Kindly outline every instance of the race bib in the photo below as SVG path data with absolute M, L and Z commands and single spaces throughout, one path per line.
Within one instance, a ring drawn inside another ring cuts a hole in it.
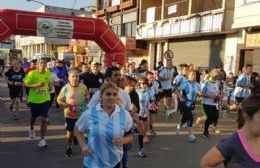
M 38 88 L 37 93 L 41 95 L 47 94 L 47 90 L 45 89 L 39 89 Z

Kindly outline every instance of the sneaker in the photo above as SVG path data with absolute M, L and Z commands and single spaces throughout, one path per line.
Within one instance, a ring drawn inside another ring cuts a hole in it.
M 47 144 L 45 139 L 41 139 L 38 144 L 39 147 L 47 147 Z
M 29 130 L 29 138 L 34 139 L 35 138 L 35 134 L 34 130 Z
M 209 133 L 203 133 L 202 136 L 204 139 L 209 139 Z
M 173 119 L 173 112 L 171 110 L 167 109 L 166 110 L 166 120 L 170 120 Z
M 219 130 L 215 127 L 213 129 L 213 132 L 216 134 L 218 134 L 222 132 Z
M 138 156 L 142 157 L 146 157 L 146 155 L 143 149 L 142 149 L 138 151 Z
M 71 157 L 72 155 L 72 149 L 70 148 L 69 147 L 66 151 L 65 156 L 67 157 Z
M 150 141 L 148 137 L 146 136 L 144 136 L 143 141 L 144 144 L 150 143 Z
M 187 139 L 189 142 L 194 142 L 196 140 L 196 136 L 192 134 L 188 136 Z
M 176 134 L 178 137 L 181 133 L 181 127 L 179 123 L 176 127 Z
M 152 136 L 156 136 L 156 132 L 153 128 L 152 130 L 151 128 L 150 133 Z

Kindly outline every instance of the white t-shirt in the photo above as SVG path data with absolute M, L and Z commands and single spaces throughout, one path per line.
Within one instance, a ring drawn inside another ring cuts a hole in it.
M 130 97 L 123 89 L 119 88 L 119 96 L 122 101 L 123 105 L 122 106 L 128 111 L 132 110 L 131 109 L 131 101 Z M 97 91 L 92 97 L 88 105 L 88 107 L 95 107 L 100 101 L 100 91 Z

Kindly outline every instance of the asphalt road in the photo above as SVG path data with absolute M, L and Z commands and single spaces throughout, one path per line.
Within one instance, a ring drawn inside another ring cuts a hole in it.
M 65 157 L 65 131 L 63 113 L 52 110 L 50 112 L 50 120 L 51 122 L 48 128 L 48 134 L 47 138 L 48 148 L 44 149 L 39 149 L 37 145 L 39 140 L 39 122 L 37 123 L 36 130 L 36 134 L 37 138 L 34 140 L 28 139 L 29 122 L 30 112 L 23 101 L 18 117 L 20 117 L 18 121 L 13 120 L 12 116 L 8 110 L 10 102 L 9 100 L 7 87 L 3 80 L 0 80 L 0 146 L 0 167 L 3 168 L 82 168 L 82 156 L 79 147 L 73 148 L 73 156 L 70 158 Z M 159 111 L 156 120 L 155 127 L 157 131 L 157 136 L 151 138 L 151 142 L 144 145 L 148 156 L 145 158 L 141 158 L 137 156 L 138 147 L 136 139 L 133 145 L 132 149 L 129 153 L 129 168 L 199 168 L 199 162 L 203 155 L 222 138 L 227 136 L 234 132 L 236 127 L 235 118 L 236 114 L 232 113 L 226 118 L 222 118 L 222 112 L 220 115 L 219 127 L 222 133 L 218 134 L 212 134 L 209 140 L 201 139 L 201 128 L 195 128 L 195 133 L 198 138 L 195 143 L 190 143 L 186 141 L 186 132 L 179 136 L 175 136 L 175 128 L 180 115 L 176 115 L 174 119 L 170 121 L 165 121 L 163 112 Z M 195 112 L 199 113 L 199 107 L 197 107 Z

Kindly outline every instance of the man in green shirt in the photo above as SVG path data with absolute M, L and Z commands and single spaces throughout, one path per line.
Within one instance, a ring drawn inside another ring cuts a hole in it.
M 43 59 L 39 59 L 38 62 L 38 68 L 32 71 L 24 78 L 24 82 L 25 86 L 29 88 L 29 92 L 28 101 L 30 106 L 31 112 L 30 128 L 29 133 L 29 137 L 33 139 L 35 137 L 34 126 L 36 120 L 40 115 L 41 119 L 41 139 L 38 145 L 40 147 L 46 147 L 47 145 L 45 138 L 45 137 L 47 130 L 47 119 L 49 106 L 50 96 L 50 88 L 52 87 L 51 78 L 51 74 L 46 68 L 47 65 L 45 60 Z

